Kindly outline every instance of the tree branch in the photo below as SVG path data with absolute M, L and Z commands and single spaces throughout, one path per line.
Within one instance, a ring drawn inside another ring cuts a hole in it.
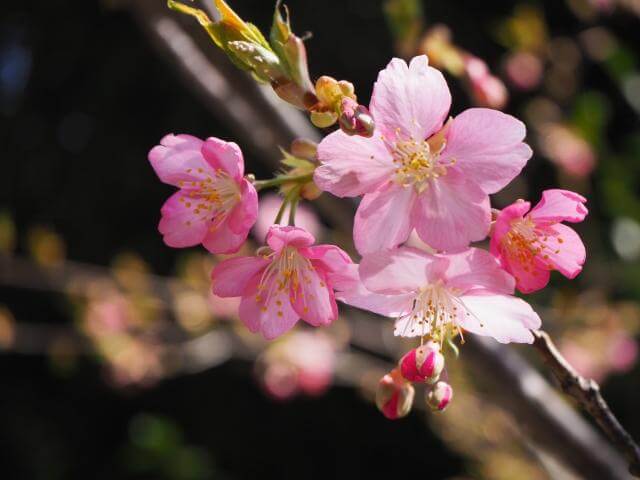
M 535 337 L 534 346 L 541 355 L 543 360 L 558 381 L 562 390 L 579 404 L 581 408 L 590 414 L 608 437 L 626 457 L 629 463 L 629 472 L 640 479 L 640 448 L 631 436 L 620 423 L 609 407 L 601 394 L 599 385 L 593 380 L 581 376 L 568 362 L 562 355 L 547 333 L 543 331 L 533 331 Z

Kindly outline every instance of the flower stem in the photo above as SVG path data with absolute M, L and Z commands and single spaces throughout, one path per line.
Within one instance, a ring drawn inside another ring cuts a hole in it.
M 313 172 L 307 174 L 292 176 L 278 176 L 272 179 L 266 180 L 259 180 L 254 182 L 254 186 L 258 192 L 264 189 L 269 188 L 280 186 L 287 183 L 296 183 L 303 184 L 312 181 L 313 177 Z
M 289 226 L 295 226 L 295 217 L 297 208 L 300 198 L 300 192 L 302 188 L 302 185 L 298 185 L 298 186 L 294 188 L 295 192 L 295 196 L 292 198 L 290 207 L 289 216 L 289 220 L 288 222 Z

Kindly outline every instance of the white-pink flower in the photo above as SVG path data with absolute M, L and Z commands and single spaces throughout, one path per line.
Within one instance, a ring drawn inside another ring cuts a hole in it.
M 550 270 L 557 270 L 569 279 L 575 278 L 581 271 L 586 257 L 586 249 L 578 234 L 572 229 L 559 222 L 565 221 L 574 223 L 583 221 L 588 212 L 584 204 L 587 200 L 577 193 L 559 189 L 544 190 L 541 201 L 530 211 L 530 202 L 518 201 L 503 209 L 497 217 L 492 235 L 490 247 L 491 253 L 499 259 L 504 269 L 515 277 L 518 290 L 524 293 L 530 293 L 544 288 L 550 280 Z
M 428 65 L 427 56 L 418 56 L 408 65 L 402 60 L 394 58 L 380 74 L 375 85 L 370 108 L 376 123 L 376 132 L 372 138 L 349 136 L 340 131 L 330 134 L 318 146 L 318 155 L 322 165 L 316 169 L 314 180 L 320 188 L 340 197 L 364 196 L 355 217 L 354 238 L 358 252 L 365 254 L 394 247 L 404 242 L 415 227 L 422 240 L 438 250 L 460 250 L 471 242 L 484 239 L 488 232 L 490 223 L 489 194 L 499 191 L 519 173 L 531 155 L 531 149 L 522 141 L 525 136 L 525 124 L 510 116 L 491 109 L 475 108 L 465 111 L 445 125 L 451 102 L 449 89 L 441 73 Z
M 212 273 L 213 293 L 221 297 L 242 297 L 238 316 L 252 332 L 261 332 L 265 338 L 272 339 L 288 331 L 300 318 L 314 326 L 327 325 L 338 317 L 333 287 L 333 278 L 353 263 L 345 252 L 333 245 L 314 245 L 315 238 L 304 230 L 296 227 L 284 227 L 273 225 L 267 235 L 267 247 L 263 247 L 255 257 L 239 257 L 223 261 L 215 267 Z
M 209 138 L 205 141 L 189 135 L 170 135 L 163 137 L 161 144 L 150 150 L 149 159 L 158 177 L 165 183 L 181 188 L 168 199 L 161 209 L 162 218 L 158 228 L 168 246 L 181 248 L 201 244 L 212 253 L 232 253 L 237 251 L 245 241 L 257 217 L 258 203 L 256 190 L 244 176 L 244 164 L 241 150 L 236 144 L 215 138 Z
M 448 335 L 456 335 L 464 330 L 477 334 L 492 337 L 502 343 L 516 342 L 529 343 L 533 341 L 532 329 L 538 329 L 541 324 L 540 318 L 525 301 L 513 296 L 515 283 L 513 277 L 501 269 L 496 259 L 484 250 L 472 248 L 460 253 L 445 255 L 435 255 L 405 247 L 379 252 L 364 257 L 359 268 L 360 276 L 364 286 L 372 293 L 370 310 L 395 318 L 395 335 L 406 337 L 423 337 L 444 338 Z M 357 297 L 359 307 L 367 308 L 366 295 Z M 382 295 L 392 299 L 385 310 L 385 304 L 380 301 Z

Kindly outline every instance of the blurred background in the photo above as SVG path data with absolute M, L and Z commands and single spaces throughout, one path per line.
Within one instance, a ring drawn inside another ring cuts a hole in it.
M 289 107 L 276 102 L 220 56 L 194 21 L 167 10 L 162 0 L 37 1 L 4 3 L 0 21 L 0 479 L 110 479 L 381 478 L 423 474 L 434 479 L 510 479 L 589 478 L 554 455 L 561 447 L 539 443 L 535 433 L 549 428 L 535 416 L 524 429 L 522 414 L 501 403 L 514 386 L 488 383 L 470 365 L 487 359 L 470 344 L 449 366 L 456 397 L 447 413 L 435 416 L 418 407 L 406 420 L 386 421 L 371 401 L 375 383 L 404 348 L 393 343 L 391 323 L 346 309 L 343 318 L 322 332 L 301 328 L 268 345 L 234 321 L 235 302 L 211 297 L 208 274 L 217 259 L 200 248 L 177 250 L 166 247 L 156 229 L 161 205 L 173 190 L 157 180 L 145 155 L 168 132 L 220 137 L 241 144 L 249 170 L 264 178 L 275 170 L 280 151 L 296 134 L 318 135 Z M 313 78 L 325 74 L 354 82 L 360 101 L 367 105 L 374 79 L 391 57 L 425 53 L 445 72 L 454 97 L 453 115 L 472 105 L 492 106 L 524 119 L 535 154 L 521 177 L 493 199 L 498 209 L 522 197 L 536 202 L 544 188 L 567 187 L 588 196 L 590 216 L 577 228 L 589 250 L 585 270 L 573 283 L 553 274 L 551 287 L 531 297 L 566 358 L 583 374 L 599 381 L 613 410 L 635 438 L 640 437 L 640 369 L 637 362 L 640 319 L 640 4 L 639 0 L 485 1 L 460 0 L 390 1 L 353 0 L 289 1 L 294 32 L 315 34 L 306 43 Z M 324 241 L 349 242 L 351 206 L 323 196 L 320 202 L 301 206 L 300 221 Z M 274 2 L 232 0 L 228 3 L 244 18 L 268 30 Z M 276 198 L 264 198 L 252 248 L 258 246 L 279 204 Z M 509 347 L 529 369 L 540 367 L 528 347 Z M 487 362 L 484 375 L 501 377 Z M 625 478 L 601 473 L 590 478 Z

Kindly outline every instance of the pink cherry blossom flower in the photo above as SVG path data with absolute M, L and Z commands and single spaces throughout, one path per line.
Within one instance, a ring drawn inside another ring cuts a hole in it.
M 502 210 L 497 217 L 490 244 L 491 253 L 498 258 L 503 268 L 515 277 L 518 290 L 524 293 L 530 293 L 541 289 L 547 285 L 551 270 L 557 270 L 568 278 L 573 279 L 581 272 L 586 256 L 585 247 L 577 233 L 572 229 L 559 222 L 566 221 L 575 223 L 583 220 L 589 211 L 584 205 L 586 199 L 579 194 L 565 190 L 553 189 L 544 191 L 541 200 L 530 212 L 530 203 L 520 200 Z
M 476 334 L 492 337 L 502 343 L 516 342 L 531 343 L 534 338 L 530 330 L 539 328 L 541 324 L 540 318 L 526 302 L 513 296 L 515 283 L 514 278 L 502 269 L 494 257 L 484 250 L 472 248 L 460 253 L 445 255 L 434 255 L 407 247 L 402 247 L 394 250 L 381 251 L 364 257 L 359 267 L 360 275 L 365 288 L 376 294 L 390 296 L 393 300 L 387 306 L 386 316 L 395 317 L 395 335 L 406 337 L 429 337 L 439 340 L 466 330 Z M 385 307 L 375 295 L 371 300 L 371 311 L 384 314 Z M 359 307 L 366 308 L 366 297 L 359 297 Z
M 464 68 L 467 80 L 470 86 L 472 94 L 475 104 L 498 109 L 504 108 L 508 100 L 508 92 L 502 80 L 492 74 L 484 61 L 477 57 L 468 54 L 464 59 Z
M 332 382 L 336 359 L 336 349 L 335 342 L 328 336 L 320 332 L 296 331 L 283 337 L 281 341 L 272 343 L 261 356 L 257 363 L 257 373 L 261 384 L 269 395 L 278 400 L 286 400 L 298 393 L 303 393 L 310 396 L 320 395 L 325 392 Z
M 168 246 L 180 248 L 201 244 L 212 253 L 234 253 L 241 247 L 257 217 L 258 203 L 256 190 L 250 182 L 244 178 L 244 165 L 242 153 L 236 144 L 213 138 L 204 141 L 188 135 L 169 135 L 163 137 L 161 144 L 150 150 L 149 159 L 158 177 L 165 183 L 181 188 L 168 199 L 161 209 L 162 217 L 158 228 Z
M 354 230 L 355 245 L 360 253 L 365 254 L 394 247 L 406 241 L 414 227 L 422 240 L 438 250 L 453 250 L 465 248 L 470 242 L 484 239 L 488 232 L 490 221 L 489 195 L 499 191 L 519 173 L 531 155 L 531 150 L 523 141 L 526 126 L 514 118 L 494 110 L 479 108 L 469 109 L 444 125 L 451 103 L 451 95 L 442 74 L 428 65 L 427 56 L 418 56 L 408 65 L 402 60 L 394 58 L 380 74 L 375 85 L 370 108 L 376 124 L 376 133 L 370 138 L 348 135 L 338 130 L 319 143 L 318 154 L 321 165 L 316 169 L 314 179 L 320 188 L 340 197 L 364 196 L 356 214 Z
M 290 329 L 300 318 L 314 326 L 327 325 L 337 318 L 337 307 L 332 283 L 333 277 L 338 275 L 352 263 L 348 255 L 336 246 L 330 245 L 312 246 L 315 241 L 314 237 L 301 228 L 273 225 L 267 235 L 267 247 L 261 248 L 256 257 L 239 257 L 223 261 L 215 267 L 212 273 L 213 293 L 221 297 L 242 297 L 238 316 L 252 332 L 261 332 L 266 339 L 274 339 Z

